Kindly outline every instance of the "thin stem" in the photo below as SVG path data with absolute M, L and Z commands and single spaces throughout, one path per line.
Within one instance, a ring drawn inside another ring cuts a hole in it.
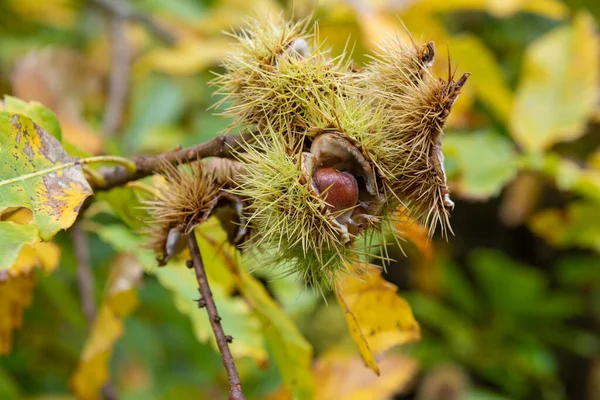
M 111 163 L 120 165 L 130 173 L 135 173 L 137 168 L 135 162 L 129 159 L 122 157 L 116 156 L 104 155 L 102 156 L 95 156 L 81 159 L 77 162 L 80 164 L 105 163 Z
M 221 322 L 207 278 L 204 268 L 200 251 L 196 239 L 194 232 L 188 235 L 189 247 L 196 276 L 199 285 L 199 289 L 202 297 L 198 302 L 199 307 L 206 307 L 212 329 L 214 333 L 219 350 L 221 354 L 222 360 L 227 373 L 230 387 L 229 400 L 245 400 L 241 387 L 241 385 L 236 367 L 228 345 L 232 338 L 224 333 Z
M 96 312 L 96 307 L 94 299 L 94 279 L 91 267 L 87 236 L 79 221 L 72 226 L 71 234 L 75 256 L 77 263 L 77 281 L 82 305 L 82 309 L 88 323 L 88 327 L 92 326 Z
M 77 281 L 82 305 L 82 309 L 87 321 L 88 330 L 92 329 L 96 315 L 96 306 L 94 298 L 95 284 L 91 265 L 89 249 L 86 231 L 84 229 L 81 221 L 76 221 L 71 230 L 71 235 L 75 256 L 77 263 Z M 118 400 L 118 396 L 115 389 L 110 380 L 107 380 L 102 389 L 102 396 L 104 400 Z

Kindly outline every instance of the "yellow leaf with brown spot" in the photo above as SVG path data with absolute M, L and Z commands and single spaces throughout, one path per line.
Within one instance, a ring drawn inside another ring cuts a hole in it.
M 135 256 L 128 254 L 120 254 L 116 259 L 107 284 L 103 301 L 98 311 L 81 355 L 80 361 L 71 379 L 71 387 L 78 399 L 89 400 L 100 398 L 100 390 L 108 378 L 108 365 L 115 343 L 123 332 L 123 321 L 138 306 L 138 298 L 136 286 L 142 275 L 143 269 Z
M 10 352 L 12 345 L 13 330 L 20 327 L 22 323 L 22 310 L 31 304 L 33 290 L 35 283 L 33 275 L 29 274 L 25 274 L 6 280 L 0 280 L 0 355 L 8 354 Z
M 57 139 L 37 125 L 29 118 L 20 114 L 0 111 L 0 177 L 0 214 L 9 209 L 27 208 L 31 213 L 31 220 L 23 224 L 4 220 L 0 222 L 0 230 L 8 240 L 2 243 L 2 253 L 0 257 L 0 271 L 10 270 L 23 244 L 34 244 L 37 238 L 46 241 L 53 237 L 59 230 L 69 228 L 77 216 L 82 203 L 93 192 L 85 179 L 80 166 L 75 165 L 75 159 L 66 154 Z
M 397 294 L 397 287 L 383 279 L 380 270 L 375 267 L 370 267 L 360 276 L 349 274 L 340 277 L 335 285 L 336 297 L 343 311 L 352 336 L 366 365 L 379 375 L 380 370 L 377 364 L 376 358 L 393 346 L 420 340 L 420 328 L 412 313 L 409 304 Z
M 592 16 L 582 11 L 574 19 L 572 24 L 559 27 L 542 36 L 530 45 L 526 52 L 521 80 L 517 89 L 511 121 L 511 135 L 526 151 L 543 151 L 558 142 L 576 139 L 585 134 L 587 122 L 595 112 L 599 79 L 599 66 L 600 49 L 596 24 Z

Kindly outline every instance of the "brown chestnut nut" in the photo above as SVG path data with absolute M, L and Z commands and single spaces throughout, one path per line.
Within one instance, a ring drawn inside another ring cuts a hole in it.
M 323 193 L 323 199 L 328 203 L 327 210 L 334 212 L 350 208 L 356 205 L 358 201 L 358 185 L 356 180 L 353 175 L 345 171 L 341 172 L 333 168 L 321 168 L 314 173 L 313 178 L 313 182 L 319 193 Z

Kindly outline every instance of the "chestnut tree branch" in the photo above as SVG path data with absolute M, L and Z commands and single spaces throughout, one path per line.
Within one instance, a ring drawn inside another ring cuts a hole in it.
M 240 149 L 242 144 L 251 137 L 251 134 L 236 135 L 232 134 L 218 136 L 207 142 L 184 149 L 177 150 L 150 157 L 146 156 L 137 157 L 134 161 L 136 169 L 135 172 L 130 172 L 121 165 L 110 168 L 101 169 L 99 172 L 101 178 L 98 183 L 94 186 L 94 190 L 108 190 L 115 187 L 123 185 L 131 181 L 137 180 L 153 174 L 159 169 L 163 159 L 173 164 L 180 162 L 192 162 L 203 158 L 212 157 L 233 158 L 236 151 Z
M 116 17 L 119 17 L 125 20 L 133 20 L 143 25 L 154 35 L 170 45 L 175 44 L 177 40 L 171 33 L 157 24 L 153 19 L 131 7 L 126 0 L 90 0 L 91 3 L 104 10 L 112 14 Z
M 207 311 L 212 329 L 213 330 L 223 363 L 227 373 L 230 387 L 229 400 L 245 400 L 241 387 L 241 385 L 236 367 L 228 345 L 233 340 L 230 336 L 226 336 L 221 325 L 221 317 L 219 316 L 204 268 L 200 250 L 194 233 L 192 232 L 188 237 L 190 254 L 192 258 L 191 262 L 199 285 L 199 290 L 202 297 L 197 301 L 200 308 L 205 307 Z
M 129 45 L 127 41 L 126 30 L 127 20 L 118 15 L 112 16 L 111 45 L 112 50 L 111 59 L 111 68 L 107 99 L 102 128 L 106 134 L 113 135 L 120 127 L 123 115 L 129 85 L 131 58 Z

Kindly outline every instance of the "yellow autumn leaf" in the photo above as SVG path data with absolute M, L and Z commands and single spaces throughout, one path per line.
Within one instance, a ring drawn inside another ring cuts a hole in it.
M 581 12 L 576 16 L 571 24 L 554 29 L 531 44 L 526 52 L 521 80 L 517 89 L 511 121 L 511 132 L 513 137 L 524 149 L 532 151 L 543 151 L 558 142 L 576 139 L 585 133 L 586 123 L 594 112 L 596 106 L 600 65 L 599 64 L 599 44 L 596 24 L 592 16 L 585 12 Z
M 365 374 L 364 363 L 359 357 L 355 357 L 339 352 L 329 352 L 320 357 L 316 362 L 313 369 L 317 388 L 315 400 L 327 400 L 331 399 L 344 400 L 385 400 L 407 389 L 415 377 L 418 371 L 418 365 L 415 360 L 398 354 L 392 354 L 384 359 L 379 363 L 380 373 L 379 377 L 372 374 Z
M 473 35 L 464 34 L 457 36 L 451 37 L 448 43 L 452 59 L 459 63 L 461 70 L 471 72 L 470 84 L 474 89 L 477 96 L 501 121 L 508 125 L 510 118 L 512 109 L 513 95 L 504 78 L 498 63 L 491 51 L 487 48 L 483 42 Z
M 58 265 L 60 257 L 60 247 L 53 243 L 48 243 L 39 241 L 34 244 L 24 244 L 15 262 L 9 272 L 11 276 L 16 276 L 28 274 L 31 272 L 34 267 L 39 267 L 46 273 L 51 273 Z
M 77 13 L 72 0 L 46 0 L 41 2 L 36 0 L 8 0 L 6 6 L 22 16 L 28 20 L 36 21 L 42 23 L 62 27 L 70 26 L 76 21 Z
M 179 40 L 173 47 L 165 48 L 158 48 L 151 51 L 138 60 L 136 66 L 137 71 L 151 70 L 178 76 L 182 75 L 186 76 L 195 74 L 208 68 L 219 64 L 225 54 L 230 48 L 231 40 L 224 37 L 187 37 Z
M 16 260 L 8 262 L 12 267 L 7 270 L 0 270 L 0 354 L 6 354 L 11 350 L 12 335 L 13 329 L 20 327 L 22 316 L 22 309 L 30 304 L 34 285 L 32 270 L 37 267 L 41 268 L 45 273 L 51 273 L 58 265 L 60 254 L 60 249 L 56 244 L 41 242 L 38 236 L 38 230 L 28 224 L 32 218 L 32 213 L 28 208 L 10 207 L 0 213 L 0 238 L 0 262 L 8 252 L 16 255 Z M 32 233 L 30 243 L 10 239 L 22 234 L 29 235 L 28 231 Z M 6 246 L 16 246 L 17 250 L 11 247 L 10 252 L 2 249 Z
M 4 355 L 10 352 L 12 345 L 13 330 L 22 326 L 22 310 L 31 304 L 33 290 L 35 283 L 34 278 L 32 274 L 24 274 L 4 281 L 0 280 L 0 355 Z
M 114 344 L 123 333 L 123 321 L 138 306 L 138 298 L 136 286 L 141 277 L 143 269 L 136 257 L 130 254 L 122 253 L 116 259 L 107 284 L 103 301 L 99 309 L 81 355 L 80 361 L 71 379 L 71 387 L 78 399 L 85 400 L 99 399 L 101 388 L 108 378 L 108 365 Z
M 202 32 L 212 34 L 218 34 L 226 30 L 232 31 L 232 28 L 243 26 L 247 22 L 248 16 L 260 16 L 263 18 L 275 17 L 283 11 L 280 3 L 275 0 L 221 0 L 214 3 L 214 6 L 199 19 L 196 24 L 197 30 Z
M 335 285 L 335 291 L 336 297 L 343 311 L 352 336 L 366 365 L 379 375 L 380 370 L 377 364 L 376 358 L 393 346 L 420 340 L 420 328 L 412 313 L 409 304 L 397 294 L 397 287 L 383 279 L 381 275 L 381 270 L 375 267 L 369 267 L 361 277 L 349 274 L 339 278 Z
M 319 357 L 314 364 L 312 369 L 315 377 L 315 393 L 314 400 L 384 400 L 391 399 L 394 395 L 403 393 L 409 389 L 419 370 L 418 361 L 399 354 L 392 354 L 379 363 L 381 375 L 377 376 L 365 372 L 363 360 L 358 356 L 349 355 L 343 349 L 335 349 L 327 352 Z M 265 400 L 289 400 L 294 399 L 291 393 L 282 386 L 280 389 L 268 396 Z
M 564 18 L 568 13 L 569 9 L 565 4 L 557 0 L 421 0 L 414 2 L 414 7 L 423 12 L 427 12 L 431 13 L 436 12 L 475 11 L 485 11 L 497 17 L 508 17 L 518 12 L 529 12 L 544 16 L 549 18 L 558 19 Z

